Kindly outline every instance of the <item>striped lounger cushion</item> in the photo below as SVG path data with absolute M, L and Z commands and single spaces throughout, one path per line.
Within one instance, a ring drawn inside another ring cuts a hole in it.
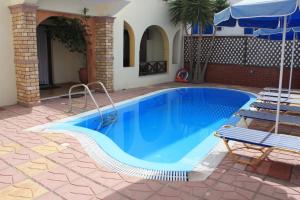
M 222 138 L 229 140 L 246 143 L 260 146 L 265 147 L 271 147 L 279 149 L 283 149 L 288 150 L 300 152 L 300 137 L 288 135 L 280 134 L 276 134 L 268 132 L 261 131 L 243 128 L 237 127 L 224 127 L 217 131 L 217 132 L 220 136 Z
M 237 116 L 248 118 L 261 120 L 265 120 L 273 122 L 277 121 L 276 120 L 276 114 L 274 114 L 269 112 L 255 111 L 245 110 L 241 110 L 236 113 Z M 299 116 L 287 115 L 280 115 L 279 118 L 279 122 L 282 123 L 298 125 L 300 125 L 300 118 Z
M 250 106 L 255 108 L 262 109 L 271 110 L 275 110 L 277 109 L 277 105 L 276 104 L 268 103 L 255 102 L 250 105 Z M 281 105 L 280 108 L 281 112 L 282 111 L 288 112 L 286 111 L 295 112 L 300 112 L 300 106 L 293 106 L 285 105 Z

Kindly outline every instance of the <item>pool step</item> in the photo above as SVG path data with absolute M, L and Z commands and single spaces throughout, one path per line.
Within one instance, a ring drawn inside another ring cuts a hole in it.
M 118 117 L 117 114 L 118 113 L 115 113 L 111 114 L 103 115 L 103 117 L 101 125 L 99 129 L 104 128 L 111 125 L 112 124 L 116 122 Z

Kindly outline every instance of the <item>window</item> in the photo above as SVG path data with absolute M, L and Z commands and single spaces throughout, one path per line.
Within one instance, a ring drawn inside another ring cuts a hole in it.
M 142 76 L 157 74 L 166 73 L 169 59 L 169 43 L 167 35 L 165 32 L 161 27 L 153 25 L 153 26 L 148 27 L 145 31 L 141 39 L 140 48 L 139 55 L 140 53 L 139 60 L 140 60 L 139 67 L 139 75 Z

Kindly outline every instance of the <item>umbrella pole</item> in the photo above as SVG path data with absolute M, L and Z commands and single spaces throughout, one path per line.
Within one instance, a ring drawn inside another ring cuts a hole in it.
M 288 98 L 290 98 L 291 89 L 292 81 L 293 67 L 294 63 L 294 59 L 295 43 L 295 31 L 293 34 L 293 39 L 292 50 L 291 63 L 290 70 L 289 85 L 288 94 Z
M 284 23 L 282 37 L 281 57 L 280 69 L 279 82 L 277 106 L 276 115 L 275 132 L 276 135 L 278 132 L 279 120 L 280 108 L 281 98 L 282 86 L 283 72 L 284 64 L 285 46 L 286 37 L 287 23 L 287 16 L 284 16 Z

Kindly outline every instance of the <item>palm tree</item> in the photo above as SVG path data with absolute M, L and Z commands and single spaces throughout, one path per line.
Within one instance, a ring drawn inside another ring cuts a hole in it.
M 214 5 L 214 13 L 217 13 L 221 11 L 230 6 L 230 5 L 227 0 L 215 0 Z
M 181 23 L 184 30 L 187 35 L 188 33 L 188 29 L 190 25 L 197 25 L 202 29 L 208 24 L 212 22 L 213 16 L 213 8 L 214 8 L 212 0 L 169 0 L 171 21 L 175 24 Z M 194 82 L 198 81 L 201 73 L 201 63 L 199 57 L 200 57 L 201 49 L 202 31 L 200 31 L 199 41 L 198 43 L 199 45 L 197 49 L 197 59 L 196 66 L 194 66 L 194 70 L 192 70 L 193 74 L 193 80 Z M 190 63 L 190 69 L 193 69 L 192 63 Z M 189 50 L 192 47 L 189 43 Z
M 189 17 L 192 19 L 191 23 L 194 24 L 198 25 L 199 29 L 199 35 L 198 40 L 199 38 L 196 54 L 196 64 L 194 68 L 195 69 L 194 73 L 193 82 L 196 83 L 203 82 L 203 80 L 201 80 L 202 69 L 200 57 L 201 57 L 202 45 L 202 34 L 203 30 L 206 25 L 211 23 L 213 18 L 213 2 L 210 0 L 187 0 L 186 3 L 186 9 L 185 13 L 186 13 L 191 16 Z
M 181 24 L 186 25 L 187 21 L 186 22 L 184 14 L 183 12 L 184 8 L 184 4 L 185 0 L 174 0 L 169 2 L 169 10 L 171 18 L 171 21 L 176 25 L 180 23 L 183 23 Z
M 169 6 L 169 10 L 171 18 L 171 21 L 176 25 L 181 24 L 180 33 L 181 38 L 180 45 L 181 43 L 180 50 L 180 66 L 183 66 L 184 64 L 184 36 L 188 34 L 187 29 L 187 27 L 188 23 L 183 14 L 184 6 L 184 0 L 173 0 L 175 1 L 170 1 Z
M 202 71 L 200 80 L 205 81 L 205 76 L 207 69 L 209 60 L 211 56 L 212 51 L 215 39 L 217 26 L 213 26 L 213 34 L 212 39 L 209 46 L 208 53 L 207 53 L 203 69 Z M 229 7 L 229 2 L 228 4 L 227 0 L 215 0 L 214 4 L 214 8 L 213 9 L 214 13 L 217 13 L 223 10 L 228 7 Z

